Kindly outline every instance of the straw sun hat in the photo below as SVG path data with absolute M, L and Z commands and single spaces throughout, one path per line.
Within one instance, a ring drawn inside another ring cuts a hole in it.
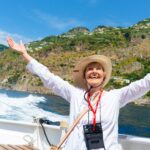
M 74 81 L 77 87 L 78 86 L 80 88 L 87 90 L 87 86 L 85 81 L 84 74 L 86 67 L 91 63 L 96 62 L 100 64 L 103 68 L 105 73 L 106 73 L 106 76 L 101 86 L 103 87 L 107 84 L 110 79 L 112 70 L 112 67 L 111 60 L 107 57 L 103 55 L 91 55 L 93 56 L 89 56 L 84 58 L 79 62 L 76 65 L 73 71 L 73 75 Z

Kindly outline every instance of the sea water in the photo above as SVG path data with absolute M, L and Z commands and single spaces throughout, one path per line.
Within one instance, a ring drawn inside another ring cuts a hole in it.
M 45 117 L 50 120 L 53 121 L 68 121 L 69 119 L 68 114 L 69 116 L 69 103 L 63 99 L 58 96 L 50 95 L 34 94 L 26 92 L 21 92 L 3 89 L 0 89 L 0 118 L 10 120 L 33 122 L 33 117 L 40 118 Z M 138 106 L 133 104 L 129 104 L 120 110 L 119 123 L 119 133 L 126 134 L 135 135 L 139 136 L 150 137 L 150 106 Z

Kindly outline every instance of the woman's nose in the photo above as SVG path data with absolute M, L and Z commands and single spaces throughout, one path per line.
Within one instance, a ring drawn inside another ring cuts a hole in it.
M 96 72 L 97 70 L 97 68 L 93 68 L 93 72 Z
M 91 73 L 94 75 L 98 74 L 97 73 L 97 69 L 93 69 Z

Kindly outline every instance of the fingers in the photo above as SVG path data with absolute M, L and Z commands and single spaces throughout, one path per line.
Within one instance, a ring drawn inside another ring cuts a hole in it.
M 25 47 L 21 39 L 20 41 L 20 45 L 24 50 Z
M 10 37 L 7 38 L 8 45 L 12 48 L 13 48 L 15 43 L 13 39 Z
M 20 41 L 20 45 L 23 46 L 25 45 L 23 43 L 21 39 Z

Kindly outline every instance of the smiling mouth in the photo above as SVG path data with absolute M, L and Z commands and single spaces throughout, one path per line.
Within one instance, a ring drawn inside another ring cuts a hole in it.
M 89 79 L 100 79 L 102 77 L 98 74 L 94 75 L 91 74 L 89 77 Z

